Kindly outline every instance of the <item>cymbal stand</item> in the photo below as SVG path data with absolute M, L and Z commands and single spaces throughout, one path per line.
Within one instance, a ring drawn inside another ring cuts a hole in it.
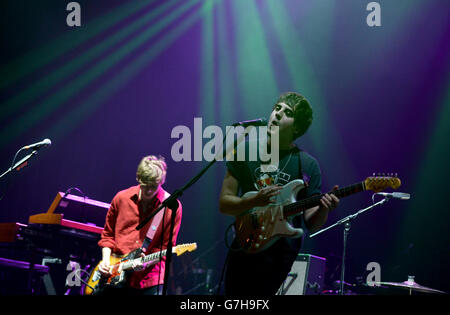
M 344 296 L 344 286 L 345 264 L 345 259 L 346 253 L 347 241 L 351 226 L 351 222 L 359 215 L 379 205 L 386 203 L 390 199 L 386 197 L 378 202 L 373 204 L 366 208 L 360 210 L 355 213 L 348 216 L 338 221 L 332 225 L 319 231 L 314 233 L 309 236 L 311 238 L 328 230 L 336 226 L 344 225 L 343 236 L 343 250 L 342 257 L 341 272 L 340 285 L 339 294 Z

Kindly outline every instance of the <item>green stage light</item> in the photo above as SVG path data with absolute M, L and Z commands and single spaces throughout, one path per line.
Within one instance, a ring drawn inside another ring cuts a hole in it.
M 81 44 L 93 38 L 106 30 L 115 24 L 150 5 L 153 1 L 148 2 L 144 1 L 130 1 L 122 5 L 83 26 L 86 31 L 74 33 L 70 32 L 44 46 L 30 52 L 5 65 L 0 71 L 0 90 L 12 84 L 63 55 L 71 51 Z
M 2 104 L 2 113 L 1 117 L 4 121 L 15 112 L 18 112 L 21 108 L 44 94 L 57 84 L 61 82 L 90 62 L 98 58 L 115 45 L 128 38 L 135 32 L 150 22 L 159 17 L 180 0 L 172 0 L 158 7 L 136 20 L 126 27 L 122 29 L 86 51 L 74 59 L 70 60 L 61 67 L 46 76 L 41 80 L 34 82 L 31 86 L 12 97 Z M 96 34 L 99 32 L 90 31 L 84 35 L 88 38 L 92 37 L 91 33 Z M 93 24 L 95 30 L 102 29 Z M 112 25 L 103 20 L 103 24 Z M 88 25 L 85 29 L 90 29 Z M 117 19 L 111 19 L 115 21 Z
M 0 143 L 6 144 L 24 132 L 37 124 L 43 119 L 49 115 L 65 102 L 75 95 L 79 93 L 90 84 L 104 73 L 158 34 L 199 2 L 199 0 L 195 0 L 186 2 L 168 15 L 138 35 L 103 59 L 71 82 L 68 82 L 66 86 L 38 104 L 26 113 L 8 125 L 4 126 L 0 133 Z M 140 70 L 134 66 L 141 67 L 140 63 L 147 63 L 139 60 L 151 60 L 175 38 L 181 33 L 185 31 L 186 27 L 182 30 L 178 27 L 176 27 L 177 35 L 173 32 L 163 38 L 150 50 L 146 56 L 142 57 L 121 72 L 125 76 Z M 113 85 L 115 89 L 104 90 L 94 93 L 90 100 L 94 100 L 98 98 L 102 99 L 106 97 L 113 91 L 119 89 L 121 85 L 125 84 L 125 80 L 121 81 L 120 73 L 105 86 Z M 182 22 L 181 25 L 186 25 L 186 21 L 191 21 L 191 18 Z M 80 112 L 82 106 L 74 110 L 74 112 Z M 89 104 L 93 104 L 89 101 L 82 103 Z M 71 121 L 68 125 L 72 125 Z
M 111 91 L 117 91 L 140 72 L 144 70 L 149 64 L 205 15 L 205 11 L 200 9 L 183 18 L 178 25 L 165 34 L 162 38 L 152 44 L 152 46 L 124 67 L 113 77 L 89 97 L 76 106 L 49 129 L 46 134 L 52 134 L 55 141 L 62 138 L 79 125 L 81 121 L 87 117 L 106 101 L 112 95 Z M 190 6 L 200 2 L 198 0 L 191 1 Z M 211 0 L 214 4 L 218 0 Z

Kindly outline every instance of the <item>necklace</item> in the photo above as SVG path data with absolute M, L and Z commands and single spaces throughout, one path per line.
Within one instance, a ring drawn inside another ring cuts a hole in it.
M 280 171 L 280 167 L 277 165 L 272 164 L 268 165 L 261 164 L 259 168 L 261 174 L 267 173 L 271 173 L 274 175 L 270 176 L 275 180 L 272 184 L 278 184 L 280 179 L 283 172 L 286 168 L 290 161 L 292 154 L 291 152 L 288 159 L 282 169 Z M 259 191 L 260 187 L 259 189 L 256 183 L 257 179 L 255 182 L 255 186 Z M 283 179 L 288 181 L 285 177 Z
M 282 173 L 287 166 L 290 161 L 290 160 L 292 156 L 292 152 L 291 154 L 290 152 L 289 157 L 282 170 L 279 170 L 278 173 Z

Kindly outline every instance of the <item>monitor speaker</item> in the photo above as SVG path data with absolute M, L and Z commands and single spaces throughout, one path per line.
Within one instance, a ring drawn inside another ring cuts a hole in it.
M 294 262 L 290 272 L 278 291 L 277 295 L 317 295 L 321 293 L 325 289 L 323 289 L 325 273 L 326 259 L 324 258 L 308 254 L 299 254 Z

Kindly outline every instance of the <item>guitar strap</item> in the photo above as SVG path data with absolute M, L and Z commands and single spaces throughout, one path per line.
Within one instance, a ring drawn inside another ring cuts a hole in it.
M 298 177 L 299 179 L 303 179 L 302 167 L 301 158 L 301 149 L 297 148 L 298 167 Z
M 297 147 L 297 155 L 296 153 L 298 160 L 298 179 L 302 179 L 306 187 L 308 184 L 303 175 L 302 169 L 301 154 L 301 149 Z M 305 198 L 306 196 L 306 189 L 300 191 L 300 196 L 297 196 L 301 199 Z
M 300 152 L 301 154 L 301 149 L 298 149 L 297 155 L 298 157 L 298 175 L 301 180 L 303 178 L 302 169 L 301 156 Z
M 155 215 L 150 225 L 145 238 L 142 246 L 141 249 L 146 249 L 150 244 L 153 239 L 156 232 L 161 223 L 164 213 L 167 208 L 163 208 Z M 164 200 L 168 198 L 171 195 L 165 191 L 164 192 Z

